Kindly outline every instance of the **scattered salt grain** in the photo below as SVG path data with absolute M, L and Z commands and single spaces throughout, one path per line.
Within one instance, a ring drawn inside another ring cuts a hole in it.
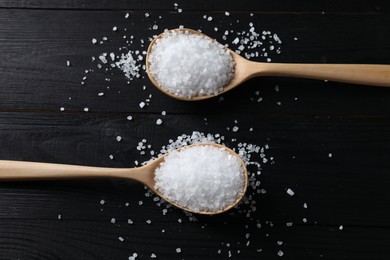
M 282 257 L 284 254 L 282 250 L 279 250 L 277 253 L 278 256 Z
M 58 214 L 58 218 L 60 221 L 62 217 L 61 214 Z
M 66 60 L 66 65 L 69 66 L 71 66 L 71 64 L 69 60 L 67 62 Z
M 289 188 L 287 190 L 287 194 L 290 194 L 288 195 L 293 196 L 295 194 L 294 191 Z
M 117 26 L 115 26 L 111 29 L 114 31 L 117 31 L 118 30 Z
M 214 211 L 222 209 L 234 202 L 242 193 L 244 182 L 244 177 L 241 162 L 237 157 L 233 156 L 224 149 L 218 148 L 211 146 L 195 146 L 178 151 L 172 151 L 165 159 L 165 160 L 155 172 L 155 188 L 165 196 L 179 205 L 197 211 Z
M 332 156 L 332 153 L 329 153 L 328 156 L 330 158 L 332 158 L 333 154 Z
M 339 230 L 343 230 L 343 226 L 341 224 L 339 227 Z
M 97 42 L 97 41 L 94 37 L 92 40 L 93 45 L 94 44 L 98 43 Z
M 240 128 L 236 126 L 235 125 L 232 129 L 233 132 L 237 132 L 239 129 Z
M 104 93 L 103 92 L 99 92 L 98 95 L 99 96 L 104 96 Z
M 124 240 L 124 238 L 122 237 L 118 237 L 119 241 L 123 242 Z
M 181 253 L 181 248 L 176 248 L 176 252 L 179 253 Z
M 109 155 L 109 157 L 112 161 L 114 159 L 113 155 Z
M 104 205 L 105 204 L 105 200 L 102 199 L 100 202 L 101 205 Z
M 162 120 L 161 119 L 157 119 L 156 123 L 157 125 L 161 125 L 162 124 Z
M 119 143 L 120 142 L 122 138 L 121 136 L 117 136 L 116 139 Z
M 145 102 L 140 102 L 139 105 L 140 108 L 142 108 L 146 105 Z
M 129 51 L 127 54 L 123 54 L 121 55 L 121 59 L 117 62 L 115 64 L 118 68 L 122 70 L 125 75 L 128 79 L 132 80 L 135 78 L 139 78 L 140 76 L 140 69 L 141 65 L 137 63 L 137 61 L 133 56 L 133 51 Z
M 83 111 L 88 112 L 89 110 L 89 108 L 87 107 L 83 109 L 85 110 Z
M 305 204 L 304 202 L 303 207 L 306 209 L 308 207 L 306 202 Z
M 112 217 L 111 222 L 113 225 L 116 221 L 116 219 L 114 218 L 113 219 Z
M 129 13 L 126 13 L 125 18 L 127 19 L 129 17 Z
M 204 95 L 218 94 L 223 88 L 234 77 L 234 62 L 229 52 L 220 44 L 206 37 L 181 31 L 165 31 L 163 37 L 154 44 L 148 60 L 150 63 L 150 73 L 160 86 L 166 90 L 178 96 L 188 97 Z M 193 55 L 199 53 L 203 55 Z
M 229 12 L 225 12 L 225 15 L 228 16 L 231 14 Z
M 65 109 L 66 108 L 62 107 L 61 106 L 60 111 L 65 111 Z
M 130 225 L 134 223 L 131 219 L 128 219 L 128 224 L 130 224 Z
M 151 220 L 146 220 L 146 222 L 147 224 L 151 224 L 152 223 Z
M 150 257 L 153 258 L 157 258 L 156 254 L 152 253 Z
M 130 121 L 132 120 L 132 116 L 127 116 L 127 118 L 126 119 Z
M 212 21 L 213 19 L 210 15 L 207 19 L 207 21 Z

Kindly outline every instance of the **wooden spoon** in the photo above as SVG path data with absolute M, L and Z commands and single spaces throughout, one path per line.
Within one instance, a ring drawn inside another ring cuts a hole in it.
M 95 167 L 71 165 L 44 163 L 0 160 L 0 181 L 27 181 L 50 180 L 66 180 L 89 179 L 112 178 L 117 178 L 134 180 L 142 183 L 147 186 L 159 196 L 175 206 L 184 210 L 195 213 L 210 215 L 222 213 L 236 206 L 245 194 L 248 182 L 247 170 L 245 164 L 235 152 L 228 148 L 222 145 L 210 143 L 204 144 L 195 144 L 178 149 L 179 150 L 193 146 L 212 146 L 223 149 L 235 156 L 241 161 L 244 177 L 244 185 L 239 197 L 233 203 L 222 209 L 215 211 L 196 211 L 179 205 L 168 199 L 155 188 L 155 171 L 164 160 L 168 153 L 154 160 L 139 168 L 113 168 Z
M 236 87 L 242 83 L 254 77 L 261 76 L 274 76 L 293 77 L 326 80 L 357 84 L 377 86 L 390 87 L 390 65 L 353 64 L 298 64 L 290 63 L 286 64 L 280 63 L 273 63 L 255 62 L 247 60 L 233 51 L 228 49 L 235 63 L 235 76 L 224 88 L 218 95 L 226 92 Z M 149 71 L 149 56 L 153 46 L 159 38 L 165 37 L 163 32 L 151 42 L 148 48 L 146 62 L 147 73 L 152 83 L 160 90 L 166 94 L 176 99 L 190 101 L 195 101 L 202 100 L 214 97 L 216 95 L 210 95 L 194 96 L 190 98 L 179 96 L 169 92 L 157 83 Z M 174 29 L 170 31 L 183 31 L 208 37 L 200 32 L 190 29 L 184 28 L 182 29 Z

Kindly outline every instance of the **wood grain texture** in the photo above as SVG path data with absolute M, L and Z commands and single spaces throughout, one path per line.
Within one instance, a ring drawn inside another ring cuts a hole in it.
M 310 80 L 275 78 L 260 78 L 251 80 L 232 92 L 225 95 L 222 103 L 217 99 L 194 104 L 172 100 L 159 92 L 146 78 L 135 80 L 128 85 L 121 71 L 117 70 L 107 73 L 97 69 L 96 64 L 91 62 L 91 56 L 98 57 L 101 53 L 113 51 L 118 54 L 125 52 L 117 49 L 127 45 L 121 35 L 134 35 L 137 41 L 132 44 L 131 49 L 146 49 L 147 43 L 142 48 L 138 41 L 159 32 L 148 30 L 161 14 L 160 28 L 173 28 L 183 24 L 191 28 L 202 28 L 205 33 L 223 42 L 221 35 L 213 30 L 215 25 L 236 30 L 249 29 L 247 24 L 253 20 L 259 31 L 265 29 L 278 33 L 283 41 L 282 54 L 271 57 L 276 62 L 319 63 L 371 63 L 390 64 L 390 38 L 388 32 L 390 21 L 389 15 L 348 15 L 270 14 L 258 15 L 252 18 L 247 14 L 235 13 L 230 17 L 213 14 L 215 23 L 204 20 L 201 13 L 168 14 L 156 12 L 146 19 L 142 12 L 132 13 L 130 21 L 117 12 L 50 11 L 38 10 L 0 10 L 0 31 L 2 38 L 0 49 L 3 54 L 0 64 L 1 101 L 0 110 L 59 110 L 61 105 L 70 111 L 82 111 L 87 105 L 93 112 L 134 112 L 159 113 L 163 110 L 176 113 L 233 113 L 286 114 L 349 114 L 364 115 L 389 114 L 388 100 L 390 92 L 385 89 Z M 142 110 L 137 105 L 148 97 L 150 92 L 153 96 L 150 106 Z M 106 35 L 110 40 L 105 44 L 96 46 L 91 43 L 92 38 L 100 39 Z M 80 83 L 85 75 L 83 70 L 93 68 L 95 73 L 87 74 L 85 86 Z M 257 103 L 256 91 L 260 91 L 263 102 Z M 275 94 L 274 85 L 279 85 L 282 90 Z M 114 25 L 119 27 L 118 34 L 111 30 Z M 66 67 L 66 60 L 71 60 L 72 67 Z M 98 92 L 106 92 L 104 97 L 97 97 Z M 147 86 L 147 91 L 141 91 L 142 86 Z M 123 28 L 128 28 L 127 33 L 122 32 Z M 277 106 L 278 101 L 282 102 L 283 106 Z M 233 23 L 239 18 L 240 23 Z M 234 39 L 232 34 L 229 43 Z M 110 82 L 104 81 L 108 77 Z
M 383 211 L 384 205 L 388 204 L 390 198 L 386 191 L 390 181 L 387 171 L 390 166 L 387 156 L 390 151 L 390 122 L 388 118 L 319 118 L 242 116 L 238 117 L 240 129 L 237 133 L 225 130 L 227 126 L 232 126 L 234 119 L 229 116 L 208 116 L 207 126 L 201 116 L 189 115 L 170 115 L 163 117 L 163 125 L 157 127 L 154 122 L 161 116 L 151 115 L 140 115 L 129 121 L 122 115 L 105 116 L 46 113 L 0 113 L 0 120 L 2 143 L 0 158 L 5 159 L 114 167 L 133 167 L 135 159 L 141 162 L 148 159 L 150 155 L 141 155 L 135 148 L 144 137 L 155 150 L 168 143 L 168 140 L 184 133 L 189 134 L 194 130 L 226 136 L 228 145 L 232 147 L 237 146 L 231 139 L 263 145 L 268 143 L 271 147 L 267 155 L 275 157 L 275 164 L 264 166 L 264 174 L 260 179 L 268 193 L 260 197 L 259 214 L 257 218 L 283 224 L 289 220 L 300 223 L 304 213 L 302 205 L 306 201 L 310 206 L 307 217 L 312 225 L 315 221 L 319 225 L 336 225 L 345 223 L 356 226 L 390 226 L 390 216 L 388 211 Z M 95 219 L 96 210 L 99 206 L 100 196 L 114 199 L 127 198 L 135 205 L 137 201 L 145 199 L 142 190 L 142 185 L 125 181 L 108 181 L 83 182 L 1 183 L 0 204 L 9 206 L 0 208 L 0 216 L 7 218 L 22 218 L 25 211 L 34 211 L 33 218 L 47 219 L 56 214 L 61 205 L 69 205 L 61 210 L 74 215 L 67 217 L 76 219 Z M 284 191 L 291 187 L 296 193 L 295 197 L 290 199 Z M 12 203 L 13 199 L 18 191 L 20 186 L 17 204 Z M 33 209 L 45 207 L 45 211 L 39 212 Z M 116 141 L 117 134 L 123 138 L 121 142 Z M 79 211 L 75 211 L 71 208 L 78 204 Z M 109 159 L 110 154 L 114 154 L 114 160 Z M 250 127 L 254 128 L 254 132 L 249 132 Z M 329 158 L 328 153 L 332 153 L 333 157 Z M 80 198 L 73 203 L 75 197 Z M 30 147 L 24 150 L 20 147 Z
M 227 146 L 234 147 L 239 141 L 271 146 L 265 154 L 276 162 L 262 165 L 261 186 L 268 192 L 256 196 L 258 208 L 251 221 L 236 212 L 212 217 L 198 217 L 198 222 L 190 222 L 183 212 L 170 208 L 165 217 L 151 197 L 145 197 L 145 188 L 138 183 L 111 179 L 90 181 L 0 183 L 0 259 L 126 259 L 136 252 L 141 259 L 149 259 L 152 252 L 160 259 L 281 259 L 277 254 L 282 249 L 285 259 L 389 259 L 390 197 L 388 190 L 390 184 L 388 155 L 390 151 L 390 92 L 386 89 L 308 80 L 269 77 L 251 80 L 238 89 L 219 98 L 200 103 L 189 103 L 173 100 L 159 92 L 144 77 L 129 84 L 119 70 L 107 72 L 97 69 L 91 58 L 105 52 L 124 53 L 119 48 L 126 46 L 123 35 L 136 37 L 130 48 L 143 50 L 139 40 L 148 38 L 166 28 L 174 28 L 180 25 L 196 28 L 224 43 L 231 43 L 235 37 L 233 33 L 225 42 L 221 36 L 224 30 L 249 30 L 248 24 L 253 21 L 257 31 L 268 30 L 278 34 L 283 41 L 281 54 L 272 56 L 273 62 L 326 63 L 367 63 L 390 64 L 389 5 L 386 1 L 349 0 L 343 1 L 211 1 L 89 1 L 14 1 L 0 0 L 0 155 L 0 159 L 32 161 L 113 167 L 133 167 L 136 163 L 150 159 L 150 155 L 141 155 L 136 147 L 144 137 L 155 151 L 181 134 L 196 131 L 225 135 Z M 105 35 L 109 40 L 103 45 L 92 45 L 91 38 L 101 39 Z M 80 85 L 85 69 L 94 68 L 95 72 L 87 74 L 86 85 Z M 138 104 L 152 94 L 150 105 L 141 110 Z M 179 15 L 172 7 L 177 2 L 184 12 Z M 212 24 L 203 18 L 204 14 L 213 16 Z M 157 31 L 149 30 L 156 21 L 160 25 Z M 235 125 L 239 126 L 238 133 L 227 129 Z M 286 192 L 287 187 L 295 191 L 292 198 Z M 158 118 L 164 120 L 161 126 L 155 125 Z M 118 26 L 118 32 L 112 32 L 112 26 Z M 179 246 L 183 250 L 179 255 L 175 251 Z M 256 227 L 257 221 L 262 224 L 261 230 Z M 102 98 L 96 95 L 100 92 L 106 93 Z M 225 16 L 224 10 L 230 11 L 230 16 Z M 123 18 L 128 11 L 130 19 Z M 73 65 L 66 67 L 67 59 Z M 130 115 L 134 118 L 130 121 L 125 118 Z M 90 112 L 82 112 L 86 106 Z M 285 226 L 292 221 L 293 227 Z M 130 217 L 132 225 L 126 224 Z
M 254 0 L 229 1 L 217 0 L 210 1 L 202 0 L 194 0 L 190 1 L 180 0 L 167 0 L 161 1 L 145 0 L 141 1 L 133 0 L 120 0 L 114 1 L 104 0 L 100 1 L 86 0 L 75 1 L 71 0 L 60 1 L 50 0 L 35 0 L 31 1 L 23 0 L 0 0 L 0 7 L 7 8 L 67 9 L 81 9 L 86 10 L 90 9 L 113 10 L 133 9 L 150 10 L 161 10 L 174 11 L 174 3 L 178 3 L 179 7 L 187 11 L 201 10 L 210 11 L 223 11 L 228 10 L 235 11 L 258 12 L 384 12 L 389 11 L 389 5 L 386 1 L 375 0 L 371 1 L 367 0 L 357 0 L 331 1 L 319 1 L 313 2 L 301 0 L 277 0 L 273 1 L 261 0 L 252 1 Z
M 223 228 L 223 224 L 211 223 L 204 229 L 198 229 L 199 224 L 185 223 L 173 223 L 168 224 L 175 232 L 163 234 L 159 227 L 168 225 L 158 222 L 153 225 L 138 223 L 131 225 L 118 221 L 117 225 L 110 224 L 108 220 L 102 221 L 70 221 L 65 219 L 61 220 L 37 220 L 28 222 L 15 220 L 1 220 L 0 229 L 4 230 L 13 227 L 13 233 L 1 233 L 0 238 L 0 256 L 3 260 L 16 258 L 25 259 L 126 259 L 136 251 L 140 259 L 150 259 L 150 255 L 153 249 L 159 250 L 156 254 L 159 259 L 228 259 L 228 253 L 219 254 L 215 253 L 221 246 L 220 240 L 230 241 L 231 238 L 241 234 L 225 228 L 225 232 L 219 234 L 214 230 Z M 346 227 L 345 231 L 341 232 L 331 227 L 309 227 L 299 226 L 291 227 L 275 226 L 271 229 L 274 237 L 268 237 L 262 236 L 259 240 L 257 246 L 242 247 L 235 245 L 231 245 L 232 258 L 241 259 L 280 259 L 277 253 L 280 248 L 285 254 L 282 259 L 300 259 L 304 258 L 317 259 L 325 258 L 334 259 L 362 259 L 373 258 L 382 260 L 390 253 L 387 244 L 389 243 L 388 230 L 384 229 L 356 227 Z M 369 249 L 364 249 L 367 244 L 367 240 L 375 241 Z M 276 247 L 277 239 L 284 240 L 283 246 Z M 179 246 L 182 250 L 182 254 L 177 254 L 174 250 Z M 204 236 L 207 236 L 208 247 L 204 247 Z M 252 254 L 257 248 L 261 248 L 262 252 Z M 122 243 L 117 239 L 121 235 L 125 239 Z M 240 254 L 236 253 L 237 248 L 241 248 Z

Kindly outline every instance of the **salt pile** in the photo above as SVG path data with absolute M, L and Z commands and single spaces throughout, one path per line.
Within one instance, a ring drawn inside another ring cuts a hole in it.
M 216 94 L 222 90 L 225 85 L 229 83 L 234 76 L 234 62 L 228 50 L 222 45 L 204 36 L 182 31 L 165 31 L 162 38 L 156 40 L 148 59 L 150 65 L 149 72 L 159 85 L 166 90 L 178 96 L 187 97 Z
M 165 162 L 157 169 L 155 173 L 156 189 L 160 191 L 165 197 L 183 207 L 196 211 L 217 211 L 223 209 L 232 204 L 242 195 L 244 184 L 244 176 L 241 164 L 241 160 L 224 149 L 212 146 L 194 146 L 177 151 L 173 151 L 165 158 Z

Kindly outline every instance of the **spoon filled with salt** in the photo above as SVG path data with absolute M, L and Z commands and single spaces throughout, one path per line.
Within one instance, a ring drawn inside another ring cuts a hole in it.
M 194 213 L 209 215 L 222 213 L 236 206 L 244 196 L 248 183 L 247 169 L 242 159 L 233 151 L 225 146 L 213 143 L 200 143 L 183 147 L 167 153 L 139 168 L 111 168 L 45 163 L 0 160 L 0 181 L 28 181 L 51 180 L 69 180 L 115 178 L 134 180 L 143 183 L 164 200 L 181 209 Z
M 204 100 L 226 92 L 238 86 L 249 79 L 260 76 L 274 76 L 293 77 L 334 81 L 357 84 L 386 87 L 390 87 L 390 65 L 356 64 L 318 64 L 274 63 L 254 62 L 246 59 L 207 36 L 192 29 L 183 28 L 179 29 L 167 30 L 155 38 L 150 44 L 147 52 L 146 63 L 147 73 L 151 81 L 159 90 L 176 99 L 190 101 Z

